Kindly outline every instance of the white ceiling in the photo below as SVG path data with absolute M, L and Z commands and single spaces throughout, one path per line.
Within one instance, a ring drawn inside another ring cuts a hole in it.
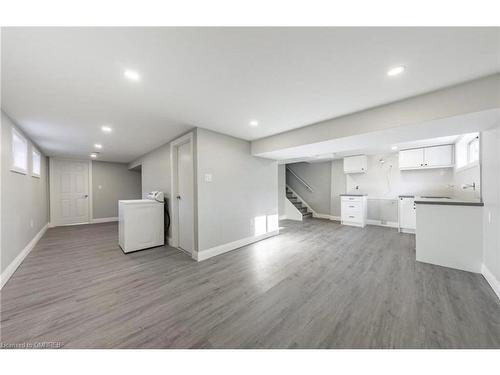
M 263 137 L 490 74 L 499 70 L 499 28 L 2 28 L 2 107 L 49 155 L 88 156 L 94 142 L 102 143 L 101 160 L 128 162 L 195 126 L 199 126 L 249 140 Z M 142 82 L 134 83 L 123 79 L 124 68 L 135 69 L 142 75 Z M 408 70 L 399 77 L 386 77 L 387 68 L 399 64 L 405 64 Z M 111 124 L 115 131 L 110 135 L 101 134 L 100 125 Z M 261 124 L 255 129 L 247 125 L 253 118 Z

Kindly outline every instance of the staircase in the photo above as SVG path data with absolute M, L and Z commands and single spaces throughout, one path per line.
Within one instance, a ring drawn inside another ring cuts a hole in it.
M 287 187 L 286 188 L 286 197 L 302 214 L 303 219 L 312 217 L 312 213 L 308 211 L 307 207 L 303 206 L 303 204 L 298 199 L 292 191 Z

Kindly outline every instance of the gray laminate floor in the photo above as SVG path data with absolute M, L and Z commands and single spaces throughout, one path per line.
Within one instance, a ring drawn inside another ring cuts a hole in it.
M 500 348 L 500 303 L 481 275 L 415 262 L 415 236 L 397 233 L 394 229 L 370 226 L 363 229 L 343 226 L 326 220 L 309 219 L 302 223 L 283 221 L 280 235 L 220 256 L 198 263 L 173 248 L 160 248 L 124 255 L 117 245 L 117 224 L 110 223 L 49 229 L 1 292 L 1 342 L 5 345 L 20 343 L 59 342 L 65 348 L 400 348 Z

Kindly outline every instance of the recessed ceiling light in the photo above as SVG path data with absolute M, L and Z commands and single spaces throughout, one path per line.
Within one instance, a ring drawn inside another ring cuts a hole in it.
M 395 76 L 400 74 L 404 72 L 405 71 L 405 67 L 403 66 L 397 66 L 388 70 L 387 73 L 388 76 Z
M 106 133 L 110 133 L 112 132 L 112 128 L 109 126 L 105 125 L 104 124 L 101 128 L 102 131 Z
M 392 150 L 396 150 L 399 148 L 396 146 L 392 146 L 391 148 Z
M 98 154 L 99 153 L 94 153 L 96 152 L 90 154 L 91 159 L 92 158 L 97 158 Z
M 253 127 L 257 127 L 259 125 L 258 121 L 254 120 L 253 120 L 249 122 L 249 125 Z
M 141 78 L 138 72 L 134 71 L 135 70 L 126 69 L 124 72 L 125 79 L 126 78 L 130 80 L 136 82 L 141 80 L 139 79 Z
M 96 144 L 98 143 L 94 144 L 94 147 L 97 149 L 102 149 L 102 145 L 100 144 Z

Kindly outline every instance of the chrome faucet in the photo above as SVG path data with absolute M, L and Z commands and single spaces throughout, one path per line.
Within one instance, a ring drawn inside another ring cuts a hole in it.
M 465 190 L 471 188 L 475 191 L 476 187 L 476 185 L 474 181 L 472 184 L 464 184 L 462 185 L 462 189 Z

